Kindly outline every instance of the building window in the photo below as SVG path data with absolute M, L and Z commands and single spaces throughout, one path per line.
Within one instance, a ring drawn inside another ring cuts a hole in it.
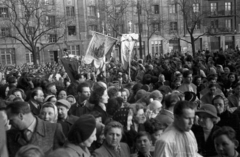
M 76 34 L 76 26 L 68 26 L 68 35 L 71 36 L 75 36 Z
M 201 22 L 197 22 L 195 28 L 196 29 L 201 29 Z
M 76 55 L 80 55 L 80 46 L 78 45 L 70 45 L 69 47 L 68 45 L 68 50 L 69 54 Z
M 96 14 L 96 7 L 94 6 L 88 6 L 87 10 L 88 16 L 94 16 L 95 18 Z
M 157 55 L 162 54 L 162 44 L 161 40 L 157 40 L 155 41 L 151 41 L 152 52 L 152 56 L 156 56 Z
M 177 10 L 176 4 L 172 4 L 170 5 L 169 6 L 169 13 L 171 14 L 175 14 Z
M 231 15 L 232 13 L 232 3 L 230 2 L 225 2 L 225 15 Z
M 154 23 L 153 22 L 152 27 L 153 32 L 158 31 L 160 31 L 160 24 L 158 23 Z
M 92 31 L 97 31 L 97 25 L 89 25 L 88 28 L 89 28 L 89 32 Z
M 218 25 L 219 23 L 217 19 L 212 21 L 211 22 L 211 27 L 214 28 L 218 28 Z
M 211 14 L 214 15 L 218 14 L 217 13 L 217 3 L 210 3 Z
M 170 29 L 171 31 L 175 31 L 178 30 L 177 23 L 178 22 L 170 22 Z
M 3 27 L 2 29 L 1 27 L 1 36 L 6 37 L 11 35 L 11 29 L 7 27 Z
M 15 49 L 13 48 L 7 48 L 5 49 L 0 49 L 1 55 L 1 64 L 4 65 L 10 65 L 15 64 Z
M 136 54 L 134 55 L 139 54 L 140 54 L 140 43 L 138 42 L 137 41 L 134 47 Z M 142 54 L 145 55 L 145 41 L 142 41 Z
M 66 8 L 66 12 L 67 16 L 75 16 L 75 7 L 73 6 L 67 6 Z
M 232 30 L 232 19 L 226 19 L 225 22 L 225 26 L 228 30 Z
M 26 54 L 26 62 L 30 64 L 34 63 L 33 62 L 33 57 L 32 52 L 27 51 Z
M 49 37 L 49 42 L 52 43 L 53 43 L 57 42 L 57 35 L 55 34 L 50 34 Z
M 54 5 L 55 4 L 55 0 L 44 0 L 44 4 L 47 5 Z
M 201 5 L 198 3 L 194 3 L 193 6 L 193 11 L 194 13 L 198 13 L 200 10 L 199 6 Z
M 56 17 L 52 15 L 50 15 L 46 17 L 47 19 L 46 18 L 47 22 L 47 25 L 51 27 L 51 26 L 55 26 L 56 24 Z
M 0 17 L 5 18 L 7 18 L 9 15 L 8 8 L 4 7 L 0 7 Z
M 159 5 L 154 5 L 153 4 L 152 9 L 153 14 L 159 14 Z

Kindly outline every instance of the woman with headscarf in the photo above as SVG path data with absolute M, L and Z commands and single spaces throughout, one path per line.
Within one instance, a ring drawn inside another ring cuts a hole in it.
M 40 111 L 40 115 L 39 115 L 41 119 L 44 119 L 42 120 L 47 121 L 51 123 L 56 123 L 58 118 L 58 111 L 56 106 L 50 102 L 47 102 L 43 104 Z
M 105 141 L 102 146 L 98 149 L 96 149 L 92 155 L 94 157 L 130 157 L 130 150 L 127 144 L 123 143 L 120 142 L 122 138 L 123 134 L 123 128 L 122 124 L 116 121 L 110 121 L 106 126 L 104 130 L 105 140 Z
M 72 157 L 90 157 L 91 155 L 88 149 L 91 145 L 96 139 L 96 123 L 95 119 L 92 115 L 86 114 L 81 116 L 80 117 L 76 122 L 75 122 L 71 128 L 71 129 L 68 134 L 68 141 L 65 146 L 66 152 Z

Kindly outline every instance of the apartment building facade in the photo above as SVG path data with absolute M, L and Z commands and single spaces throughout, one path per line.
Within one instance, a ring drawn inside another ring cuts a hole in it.
M 239 5 L 240 3 L 236 0 L 205 0 L 204 3 L 204 7 L 205 5 L 208 10 L 208 14 L 205 19 L 206 23 L 208 23 L 209 35 L 205 37 L 205 42 L 207 45 L 208 43 L 207 48 L 211 50 L 216 51 L 220 48 L 224 50 L 233 49 L 235 49 L 237 45 L 240 46 L 240 41 L 239 36 L 240 30 L 239 9 Z
M 59 31 L 49 31 L 45 33 L 37 43 L 37 49 L 45 48 L 40 51 L 36 53 L 38 63 L 59 62 L 59 59 L 67 53 L 75 55 L 84 55 L 89 41 L 91 38 L 91 31 L 99 31 L 102 29 L 100 24 L 101 22 L 100 18 L 104 18 L 103 17 L 97 8 L 98 4 L 98 0 L 43 0 L 45 7 L 53 7 L 53 12 L 46 13 L 46 20 L 54 25 L 58 25 L 57 21 L 60 15 L 63 21 L 59 27 L 62 31 L 60 34 Z M 22 43 L 18 41 L 11 38 L 0 38 L 0 63 L 3 65 L 14 65 L 12 64 L 23 65 L 24 63 L 33 64 L 33 57 L 32 52 L 26 49 Z M 2 19 L 0 23 L 1 35 L 9 33 L 13 34 L 17 32 L 12 27 L 11 30 L 4 25 L 8 22 L 11 16 L 10 9 L 5 6 L 0 4 L 0 18 Z M 23 10 L 19 6 L 19 14 L 22 14 Z M 46 47 L 46 45 L 50 45 Z
M 62 26 L 65 32 L 62 38 L 56 42 L 57 34 L 50 34 L 44 38 L 37 44 L 39 49 L 45 44 L 52 42 L 53 44 L 38 52 L 37 57 L 39 63 L 56 62 L 68 52 L 68 54 L 81 55 L 85 54 L 88 44 L 92 36 L 92 31 L 97 31 L 120 39 L 121 34 L 130 33 L 137 33 L 141 32 L 142 46 L 142 57 L 149 55 L 153 56 L 156 55 L 162 55 L 172 51 L 183 52 L 191 51 L 191 44 L 183 40 L 190 41 L 190 37 L 187 31 L 184 22 L 184 16 L 182 15 L 180 6 L 176 3 L 179 0 L 43 0 L 46 5 L 53 4 L 59 14 L 65 17 L 65 21 Z M 216 50 L 220 48 L 227 49 L 233 48 L 240 45 L 240 25 L 239 21 L 240 14 L 238 10 L 240 9 L 238 0 L 192 0 L 193 12 L 207 12 L 207 15 L 203 18 L 203 22 L 197 26 L 194 32 L 195 38 L 205 33 L 195 43 L 195 50 Z M 2 65 L 32 63 L 33 58 L 31 52 L 24 47 L 21 42 L 11 39 L 0 39 L 0 62 Z M 0 19 L 3 19 L 0 23 L 1 34 L 8 33 L 9 29 L 4 25 L 9 13 L 9 9 L 0 5 Z M 140 57 L 140 43 L 137 41 L 134 51 L 134 55 Z M 118 58 L 119 55 L 119 47 L 117 46 L 113 51 Z M 54 12 L 50 15 L 54 18 Z M 52 17 L 50 20 L 55 21 Z

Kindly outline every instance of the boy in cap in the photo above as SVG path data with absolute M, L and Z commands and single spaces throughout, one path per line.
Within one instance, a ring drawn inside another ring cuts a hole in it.
M 77 117 L 73 115 L 69 115 L 68 112 L 71 106 L 71 105 L 68 101 L 64 99 L 61 99 L 57 101 L 56 105 L 58 109 L 58 124 L 59 122 L 62 126 L 63 132 L 67 137 L 67 135 L 71 127 L 75 122 L 76 120 L 77 122 L 78 117 Z

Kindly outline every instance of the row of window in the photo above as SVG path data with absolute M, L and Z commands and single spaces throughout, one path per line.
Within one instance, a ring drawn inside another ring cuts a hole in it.
M 225 27 L 223 27 L 229 30 L 232 30 L 233 26 L 233 20 L 231 19 L 225 19 L 224 23 Z M 217 19 L 213 20 L 211 22 L 211 27 L 214 28 L 219 28 L 219 20 Z
M 13 48 L 0 48 L 1 62 L 2 65 L 11 65 L 16 63 L 15 57 L 16 53 L 15 55 L 15 49 Z M 78 55 L 80 55 L 80 45 L 70 45 L 69 47 L 68 45 L 68 50 L 69 54 Z M 27 51 L 26 52 L 26 62 L 29 63 L 33 63 L 33 56 L 31 52 Z M 53 62 L 55 61 L 54 55 L 54 51 L 50 51 L 49 53 L 50 61 Z M 39 59 L 39 57 L 37 54 L 37 58 Z
M 213 12 L 213 14 L 218 12 L 218 2 L 214 2 L 210 3 L 210 10 L 212 14 Z M 225 14 L 231 13 L 232 11 L 232 3 L 230 2 L 225 2 L 224 7 Z
M 66 15 L 69 16 L 75 16 L 75 7 L 73 6 L 71 6 L 73 2 L 68 2 L 68 4 L 71 4 L 67 6 L 66 7 Z M 87 7 L 87 15 L 96 17 L 97 15 L 97 7 L 93 5 Z M 0 17 L 1 17 L 5 18 L 9 16 L 9 13 L 8 8 L 4 7 L 0 7 Z M 217 2 L 214 2 L 210 3 L 210 9 L 211 13 L 215 14 L 218 10 L 218 4 Z M 227 14 L 231 13 L 232 9 L 232 3 L 230 2 L 225 2 L 224 6 L 225 10 L 226 15 Z M 160 5 L 152 5 L 151 8 L 152 13 L 155 14 L 159 14 L 160 11 L 159 6 Z M 169 13 L 177 13 L 177 5 L 175 4 L 170 4 L 169 7 Z M 200 3 L 193 3 L 193 12 L 200 12 Z M 142 12 L 142 10 L 140 6 L 139 9 L 136 5 L 134 8 L 134 12 L 137 13 L 141 14 Z M 55 3 L 54 0 L 45 0 L 45 2 L 46 4 Z M 116 7 L 116 11 L 120 11 L 122 9 Z M 72 0 L 69 0 L 67 1 L 71 1 Z

